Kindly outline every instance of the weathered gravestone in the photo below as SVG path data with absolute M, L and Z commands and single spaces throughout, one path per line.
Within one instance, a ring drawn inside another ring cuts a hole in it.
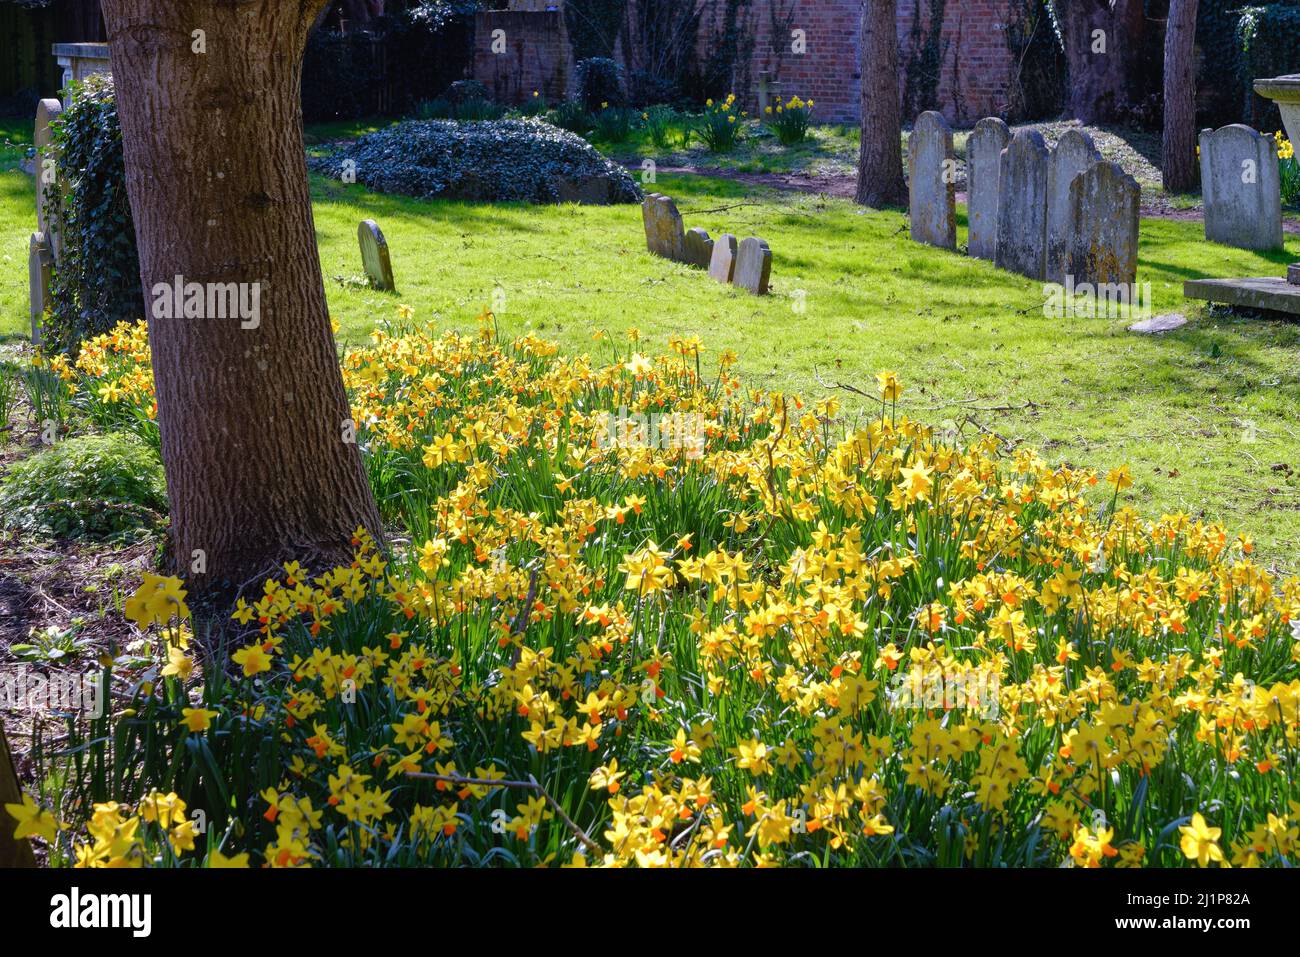
M 358 230 L 359 243 L 365 272 L 371 283 L 375 288 L 383 290 L 395 290 L 395 285 L 389 251 L 384 235 L 375 221 L 367 219 L 362 221 Z
M 1046 234 L 1046 280 L 1060 284 L 1064 282 L 1074 228 L 1071 219 L 1070 189 L 1075 177 L 1102 159 L 1089 134 L 1071 128 L 1063 134 L 1052 152 L 1048 168 Z M 1086 281 L 1076 276 L 1076 282 Z
M 1050 152 L 1041 134 L 1036 131 L 1021 129 L 1014 136 L 1000 158 L 997 246 L 995 256 L 996 265 L 1034 279 L 1044 279 L 1045 263 L 1047 178 Z
M 940 113 L 927 111 L 919 115 L 908 139 L 909 169 L 909 202 L 910 234 L 913 241 L 953 250 L 956 244 L 955 195 L 955 165 L 952 131 Z
M 1131 287 L 1136 278 L 1140 213 L 1140 188 L 1135 179 L 1114 162 L 1099 161 L 1074 177 L 1068 192 L 1069 217 L 1072 227 L 1065 270 L 1074 278 L 1075 286 L 1087 283 L 1094 285 L 1121 284 Z
M 714 242 L 709 236 L 707 230 L 699 227 L 694 227 L 686 232 L 684 243 L 685 261 L 691 265 L 699 268 L 708 269 L 710 265 Z
M 717 238 L 713 245 L 708 271 L 711 278 L 721 283 L 731 283 L 733 278 L 735 263 L 737 255 L 737 241 L 735 236 L 731 234 L 723 234 Z
M 29 286 L 31 337 L 33 345 L 39 345 L 41 341 L 41 328 L 44 315 L 50 303 L 52 277 L 54 260 L 48 243 L 43 233 L 38 232 L 31 235 L 29 246 Z
M 1283 241 L 1278 160 L 1274 140 L 1244 125 L 1232 124 L 1215 131 L 1202 130 L 1199 140 L 1206 240 L 1252 250 L 1268 250 L 1282 247 Z
M 60 100 L 53 98 L 40 100 L 35 116 L 34 130 L 36 202 L 38 230 L 52 241 L 54 232 L 51 228 L 54 216 L 53 202 L 45 196 L 47 187 L 52 186 L 53 166 L 45 161 L 53 160 L 51 123 L 61 114 L 63 107 Z
M 1008 125 L 999 118 L 984 118 L 978 122 L 967 140 L 968 250 L 971 256 L 993 261 L 995 257 L 997 238 L 997 218 L 1001 151 L 1005 149 L 1011 137 Z
M 742 241 L 739 245 L 731 284 L 757 295 L 767 294 L 772 260 L 770 248 L 764 240 L 751 237 Z
M 643 202 L 643 220 L 645 225 L 648 250 L 656 255 L 676 261 L 685 261 L 685 236 L 682 218 L 673 200 L 669 197 L 657 193 L 653 193 L 646 196 Z

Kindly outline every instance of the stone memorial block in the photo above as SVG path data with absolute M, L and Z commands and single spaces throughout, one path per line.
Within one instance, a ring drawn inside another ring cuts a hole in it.
M 999 118 L 986 118 L 979 121 L 967 140 L 968 250 L 971 256 L 993 261 L 995 257 L 997 238 L 997 217 L 1001 151 L 1008 145 L 1011 135 L 1008 125 Z
M 685 234 L 682 218 L 674 202 L 670 197 L 660 194 L 652 194 L 646 198 L 645 210 L 647 231 L 647 243 L 650 251 L 660 256 L 676 261 L 685 261 Z
M 35 160 L 36 204 L 38 228 L 40 232 L 51 238 L 51 202 L 44 196 L 48 178 L 45 174 L 44 160 L 52 157 L 52 153 L 48 152 L 52 139 L 51 123 L 61 114 L 63 107 L 60 100 L 53 98 L 40 100 L 35 116 L 34 132 Z
M 735 236 L 731 234 L 723 234 L 717 238 L 713 245 L 708 270 L 710 278 L 722 283 L 731 283 L 733 279 L 735 263 L 737 255 L 737 241 Z
M 31 338 L 33 345 L 39 345 L 41 341 L 41 329 L 44 315 L 51 301 L 51 289 L 54 260 L 48 243 L 43 233 L 38 232 L 31 235 L 29 246 L 29 283 Z
M 756 295 L 767 294 L 771 268 L 771 252 L 766 241 L 751 236 L 742 241 L 739 245 L 733 273 L 732 284 L 745 289 Z
M 955 191 L 955 165 L 952 131 L 940 113 L 932 111 L 920 113 L 908 138 L 910 235 L 914 241 L 949 249 L 956 248 Z
M 384 235 L 375 221 L 367 219 L 362 221 L 358 230 L 359 243 L 365 272 L 371 283 L 375 288 L 383 290 L 395 290 L 395 285 L 389 251 Z
M 714 242 L 709 236 L 707 230 L 699 227 L 694 227 L 685 233 L 685 261 L 693 266 L 704 269 L 708 269 L 710 265 Z
M 1051 155 L 1048 172 L 1046 234 L 1046 278 L 1048 282 L 1064 283 L 1067 263 L 1074 231 L 1070 218 L 1071 212 L 1070 188 L 1076 176 L 1102 159 L 1089 134 L 1071 128 L 1062 135 Z M 1076 277 L 1076 282 L 1085 281 Z
M 1035 130 L 1018 130 L 1000 157 L 997 244 L 994 261 L 999 267 L 1020 273 L 1032 279 L 1042 280 L 1045 276 L 1047 179 L 1050 160 L 1050 152 L 1042 135 Z
M 1283 246 L 1279 170 L 1274 140 L 1244 125 L 1232 124 L 1215 131 L 1203 130 L 1199 139 L 1206 240 L 1252 250 L 1269 250 Z
M 1092 285 L 1121 284 L 1131 286 L 1136 280 L 1139 235 L 1140 189 L 1135 179 L 1114 162 L 1100 161 L 1078 174 L 1068 189 L 1069 217 L 1073 230 L 1064 271 L 1073 277 L 1075 286 L 1087 283 Z

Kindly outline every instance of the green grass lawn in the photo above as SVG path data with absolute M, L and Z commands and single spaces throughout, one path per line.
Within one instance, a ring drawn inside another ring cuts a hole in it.
M 1289 253 L 1263 255 L 1205 243 L 1200 222 L 1143 221 L 1139 282 L 1151 282 L 1156 312 L 1182 310 L 1194 321 L 1182 330 L 1156 338 L 1128 334 L 1126 319 L 1045 318 L 1041 284 L 997 270 L 991 264 L 908 242 L 902 212 L 863 210 L 846 201 L 763 192 L 718 178 L 661 175 L 654 188 L 675 196 L 688 225 L 767 238 L 774 255 L 772 295 L 761 299 L 715 284 L 703 273 L 647 254 L 638 207 L 539 207 L 417 201 L 314 178 L 315 214 L 329 302 L 347 343 L 359 343 L 376 321 L 392 316 L 401 302 L 436 326 L 469 329 L 497 290 L 499 324 L 509 334 L 531 331 L 559 341 L 566 350 L 609 354 L 611 344 L 593 342 L 592 333 L 608 331 L 622 349 L 626 330 L 639 328 L 646 352 L 664 350 L 671 335 L 698 335 L 712 353 L 734 349 L 749 383 L 822 397 L 834 381 L 870 388 L 876 369 L 896 368 L 907 386 L 903 408 L 934 423 L 951 420 L 970 435 L 983 428 L 1041 449 L 1046 458 L 1103 469 L 1130 462 L 1137 482 L 1130 494 L 1145 509 L 1213 517 L 1252 535 L 1271 562 L 1293 572 L 1300 564 L 1300 453 L 1296 452 L 1300 387 L 1295 361 L 1300 325 L 1209 314 L 1180 295 L 1184 278 L 1276 274 L 1300 255 L 1300 242 L 1289 238 Z M 31 180 L 0 156 L 0 336 L 26 330 L 26 246 L 34 218 Z M 365 217 L 377 220 L 388 237 L 399 293 L 377 293 L 362 283 L 356 224 Z M 841 391 L 848 415 L 862 412 L 862 400 Z M 11 139 L 22 131 L 0 127 Z
M 28 315 L 28 252 L 30 236 L 35 229 L 35 184 L 33 178 L 21 171 L 19 165 L 32 143 L 33 130 L 32 123 L 10 118 L 0 118 L 0 342 L 16 334 L 28 335 L 30 330 Z

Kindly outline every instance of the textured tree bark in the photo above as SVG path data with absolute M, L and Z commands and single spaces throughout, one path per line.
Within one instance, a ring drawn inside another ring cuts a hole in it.
M 22 798 L 12 758 L 4 733 L 3 722 L 0 720 L 0 868 L 19 867 L 35 867 L 35 859 L 29 840 L 14 838 L 15 824 L 3 809 L 3 804 L 20 804 Z
M 242 584 L 289 557 L 317 562 L 347 559 L 352 531 L 362 525 L 378 535 L 381 524 L 357 447 L 343 440 L 348 408 L 327 311 L 305 168 L 300 99 L 302 59 L 308 34 L 325 0 L 104 0 L 131 205 L 140 254 L 141 279 L 151 308 L 150 337 L 176 566 L 199 592 Z M 210 304 L 203 318 L 158 318 L 162 284 L 172 287 L 177 278 L 212 289 L 233 282 L 258 302 L 257 325 L 242 314 L 216 319 Z
M 856 197 L 858 203 L 873 207 L 903 205 L 907 200 L 907 189 L 903 174 L 901 146 L 901 99 L 896 27 L 896 0 L 865 0 L 862 8 L 861 31 L 861 138 Z
M 1198 0 L 1171 0 L 1166 29 L 1164 49 L 1164 105 L 1162 163 L 1163 188 L 1172 192 L 1186 192 L 1195 188 L 1198 178 L 1198 168 L 1195 152 L 1196 142 L 1195 79 L 1193 57 Z
M 1145 26 L 1142 0 L 1051 0 L 1061 34 L 1069 73 L 1068 114 L 1086 124 L 1108 122 L 1119 118 L 1129 103 L 1130 78 Z

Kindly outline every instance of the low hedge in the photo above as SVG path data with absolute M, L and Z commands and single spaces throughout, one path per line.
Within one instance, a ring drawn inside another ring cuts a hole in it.
M 538 119 L 461 122 L 413 119 L 368 135 L 309 163 L 316 171 L 340 178 L 345 160 L 354 161 L 357 181 L 376 191 L 425 198 L 446 198 L 491 201 L 559 202 L 571 197 L 571 189 L 586 187 L 586 194 L 608 203 L 639 203 L 642 191 L 627 171 L 605 158 L 581 138 Z

